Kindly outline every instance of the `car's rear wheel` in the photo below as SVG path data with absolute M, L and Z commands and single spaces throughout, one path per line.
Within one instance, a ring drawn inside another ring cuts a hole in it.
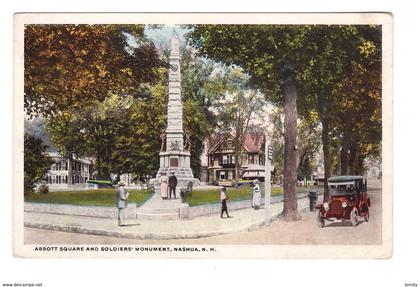
M 368 209 L 364 217 L 364 221 L 367 222 L 368 222 L 370 218 L 370 214 Z
M 353 208 L 353 210 L 351 212 L 350 217 L 351 223 L 353 226 L 357 226 L 358 222 L 358 212 L 357 208 Z
M 325 224 L 325 219 L 324 219 L 322 214 L 320 210 L 318 209 L 317 208 L 316 215 L 316 219 L 317 225 L 319 228 L 323 228 Z

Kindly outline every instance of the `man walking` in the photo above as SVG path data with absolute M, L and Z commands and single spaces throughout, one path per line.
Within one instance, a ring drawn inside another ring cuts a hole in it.
M 171 172 L 171 176 L 169 178 L 169 199 L 171 199 L 171 198 L 172 192 L 176 200 L 176 190 L 177 182 L 177 178 L 174 173 L 175 172 Z
M 124 226 L 125 209 L 127 208 L 128 198 L 129 194 L 124 188 L 125 183 L 121 180 L 118 184 L 118 187 L 116 193 L 116 203 L 118 210 L 118 225 L 120 226 Z

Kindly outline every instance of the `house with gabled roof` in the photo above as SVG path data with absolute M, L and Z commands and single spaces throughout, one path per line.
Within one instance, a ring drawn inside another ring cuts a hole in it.
M 234 147 L 235 135 L 231 132 L 217 132 L 211 136 L 206 145 L 206 163 L 202 169 L 202 176 L 201 181 L 205 181 L 211 184 L 219 184 L 222 182 L 232 182 L 235 178 L 235 164 Z M 247 132 L 244 137 L 241 147 L 242 147 L 239 165 L 239 175 L 240 179 L 248 180 L 259 179 L 260 181 L 264 181 L 265 164 L 265 136 L 263 132 Z

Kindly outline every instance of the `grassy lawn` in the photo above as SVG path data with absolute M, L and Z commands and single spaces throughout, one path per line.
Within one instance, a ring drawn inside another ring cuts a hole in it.
M 116 193 L 115 189 L 98 189 L 96 190 L 65 191 L 61 192 L 51 192 L 47 194 L 37 193 L 32 193 L 25 196 L 25 202 L 45 203 L 60 204 L 65 204 L 87 206 L 97 206 L 114 207 L 116 206 L 115 199 L 116 198 L 115 193 Z M 144 203 L 153 194 L 150 194 L 145 191 L 130 190 L 128 203 L 135 203 L 138 205 Z
M 220 189 L 214 189 L 212 190 L 193 190 L 192 197 L 186 197 L 185 202 L 192 206 L 196 206 L 209 204 L 220 203 Z M 242 188 L 232 188 L 227 188 L 227 193 L 229 197 L 229 201 L 235 201 L 242 200 L 251 199 L 252 194 L 252 190 L 250 187 Z M 279 187 L 273 187 L 270 195 L 274 196 L 283 195 L 283 188 Z M 306 192 L 309 188 L 302 188 L 298 187 L 298 192 Z

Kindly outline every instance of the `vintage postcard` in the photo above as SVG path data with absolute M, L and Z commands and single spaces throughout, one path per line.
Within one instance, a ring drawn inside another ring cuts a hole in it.
M 392 251 L 392 15 L 385 13 L 236 13 L 16 13 L 14 28 L 14 127 L 13 251 L 15 257 L 38 258 L 54 257 L 143 258 L 391 258 Z

